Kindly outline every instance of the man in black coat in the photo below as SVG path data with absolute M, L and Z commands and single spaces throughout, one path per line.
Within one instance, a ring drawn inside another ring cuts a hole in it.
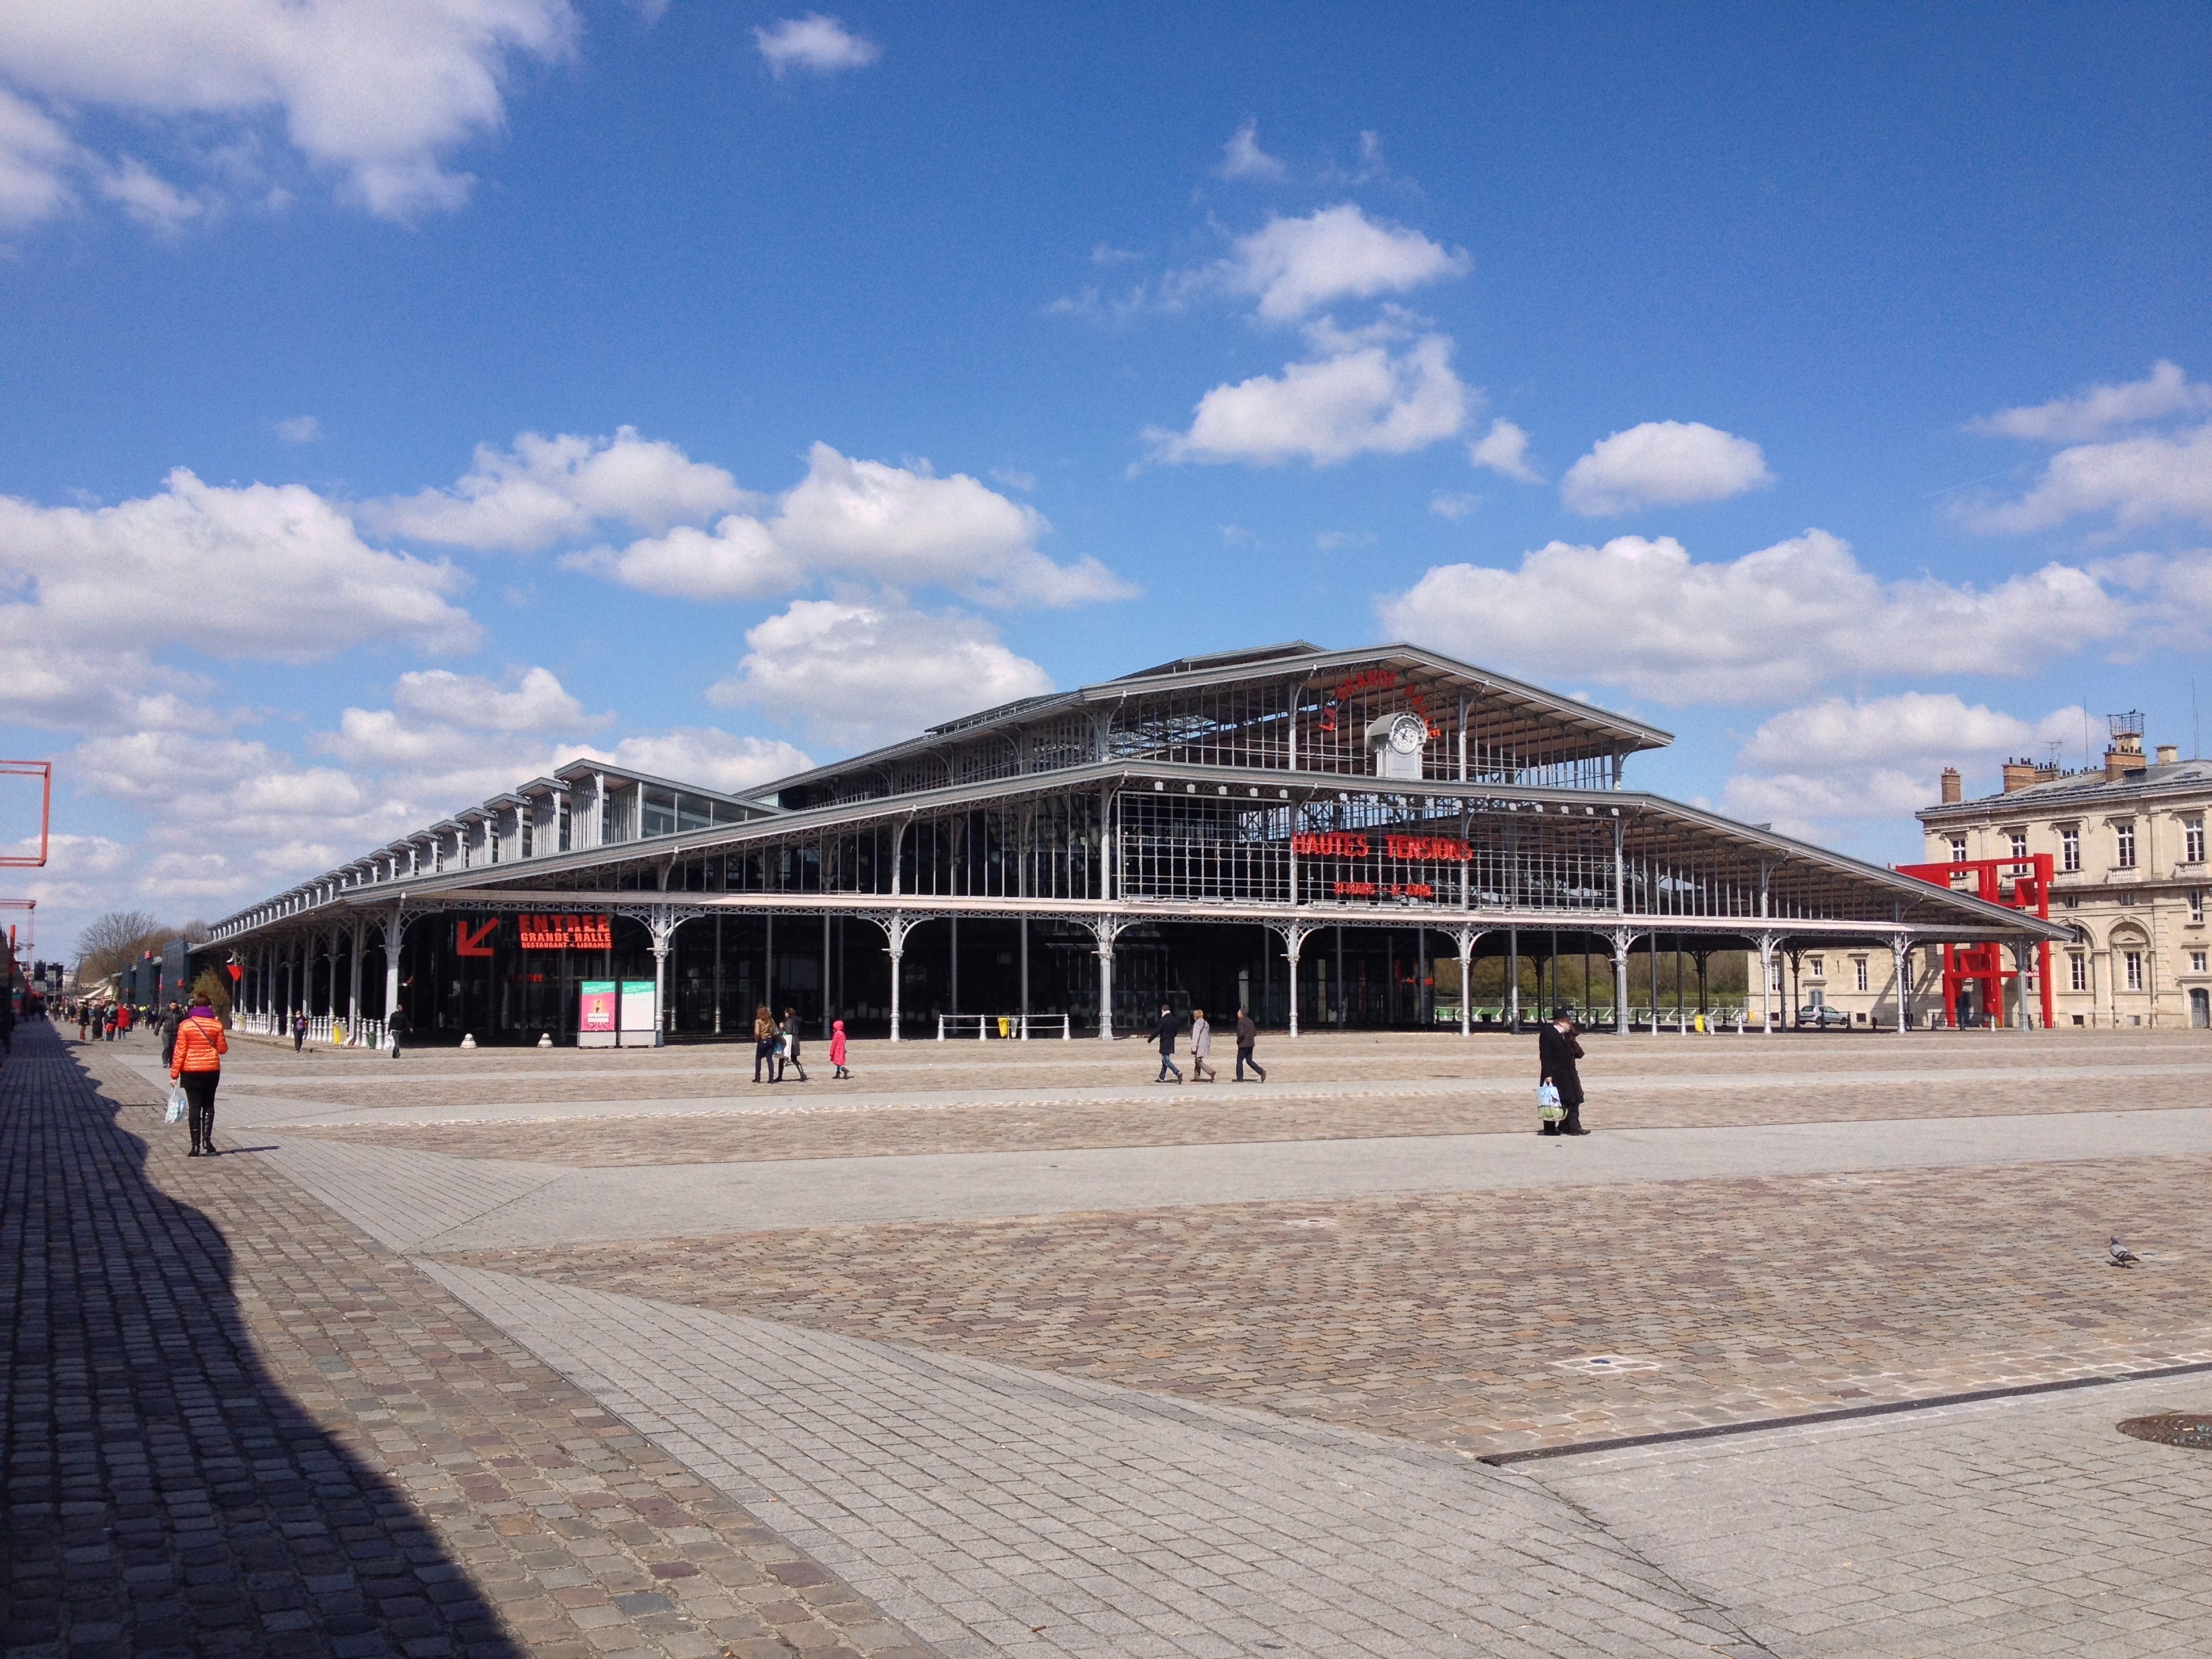
M 1590 1133 L 1580 1124 L 1579 1110 L 1584 1097 L 1577 1064 L 1584 1053 L 1577 1039 L 1570 1009 L 1556 1008 L 1551 1023 L 1540 1028 L 1540 1082 L 1555 1085 L 1566 1115 L 1558 1126 L 1544 1124 L 1541 1133 L 1581 1135 Z
M 1155 1083 L 1164 1083 L 1171 1072 L 1178 1085 L 1183 1082 L 1182 1075 L 1173 1057 L 1180 1023 L 1170 1006 L 1164 1004 L 1154 1035 L 1161 1053 L 1161 1071 L 1155 1079 Z

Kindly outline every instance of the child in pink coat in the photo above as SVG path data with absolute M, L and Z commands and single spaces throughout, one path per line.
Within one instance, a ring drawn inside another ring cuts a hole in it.
M 844 1021 L 839 1019 L 833 1022 L 832 1034 L 829 1043 L 829 1054 L 833 1067 L 833 1077 L 836 1079 L 849 1079 L 850 1073 L 847 1066 L 847 1041 Z

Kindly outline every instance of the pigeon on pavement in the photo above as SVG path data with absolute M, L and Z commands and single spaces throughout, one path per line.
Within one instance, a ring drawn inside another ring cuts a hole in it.
M 2134 1252 L 2124 1245 L 2115 1235 L 2110 1241 L 2109 1254 L 2112 1265 L 2122 1267 L 2131 1267 L 2140 1264 L 2141 1258 Z

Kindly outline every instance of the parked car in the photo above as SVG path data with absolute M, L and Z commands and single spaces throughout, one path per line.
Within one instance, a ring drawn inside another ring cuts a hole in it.
M 1852 1022 L 1847 1011 L 1823 1004 L 1805 1006 L 1797 1012 L 1796 1024 L 1799 1028 L 1808 1027 L 1824 1030 L 1831 1027 L 1849 1029 Z

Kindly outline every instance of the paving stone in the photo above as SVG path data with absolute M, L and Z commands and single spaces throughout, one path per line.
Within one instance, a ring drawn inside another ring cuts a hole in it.
M 7 1578 L 0 1595 L 7 1644 L 91 1651 L 110 1639 L 141 1652 L 507 1655 L 583 1638 L 565 1612 L 536 1617 L 521 1556 L 532 1549 L 599 1582 L 625 1575 L 652 1583 L 646 1555 L 673 1559 L 672 1531 L 793 1559 L 790 1547 L 422 1276 L 248 1157 L 186 1161 L 181 1129 L 160 1124 L 152 1087 L 107 1045 L 67 1042 L 35 1021 L 20 1027 L 0 1080 L 0 1320 L 9 1336 L 4 1381 Z M 495 1525 L 477 1495 L 540 1486 L 551 1471 L 578 1492 L 614 1493 L 626 1541 L 611 1521 L 565 1537 L 527 1514 Z M 806 1603 L 790 1603 L 787 1626 L 763 1633 L 832 1655 L 872 1650 Z M 914 1642 L 877 1612 L 872 1646 L 887 1652 Z M 678 1612 L 654 1611 L 672 1635 L 691 1627 Z M 32 1576 L 42 1560 L 69 1570 L 68 1577 Z

